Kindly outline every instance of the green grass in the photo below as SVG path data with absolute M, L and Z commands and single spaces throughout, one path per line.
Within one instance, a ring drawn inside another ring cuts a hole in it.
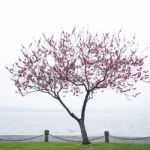
M 51 142 L 46 143 L 42 142 L 0 142 L 0 150 L 150 150 L 150 144 L 112 144 L 96 143 L 88 145 L 83 145 L 79 143 L 75 143 L 59 142 L 55 142 L 49 143 Z

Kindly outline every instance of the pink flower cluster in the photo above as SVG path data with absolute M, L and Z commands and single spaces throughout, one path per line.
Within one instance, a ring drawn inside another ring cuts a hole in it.
M 89 31 L 85 32 L 77 32 L 75 28 L 71 33 L 69 33 L 62 31 L 61 35 L 59 40 L 55 40 L 53 35 L 49 38 L 44 35 L 43 34 L 43 38 L 33 44 L 30 44 L 29 48 L 22 47 L 23 59 L 19 58 L 18 62 L 14 64 L 12 68 L 8 69 L 12 75 L 12 79 L 17 87 L 19 92 L 23 95 L 32 92 L 39 91 L 47 93 L 54 97 L 58 96 L 60 92 L 66 93 L 71 92 L 75 95 L 80 95 L 84 90 L 89 91 L 92 93 L 100 89 L 104 89 L 108 87 L 113 89 L 119 92 L 124 93 L 131 92 L 133 96 L 137 96 L 140 92 L 136 92 L 135 82 L 140 81 L 149 82 L 149 72 L 144 67 L 144 61 L 147 56 L 138 56 L 137 52 L 138 48 L 134 36 L 131 41 L 127 41 L 125 38 L 121 38 L 121 30 L 116 34 L 104 33 L 100 38 L 98 34 L 92 35 Z

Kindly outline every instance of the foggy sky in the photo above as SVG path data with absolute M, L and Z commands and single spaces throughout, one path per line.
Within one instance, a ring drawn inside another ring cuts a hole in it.
M 47 36 L 54 34 L 58 37 L 62 29 L 70 32 L 75 25 L 78 29 L 87 28 L 93 33 L 98 32 L 112 32 L 117 31 L 121 28 L 128 39 L 135 34 L 141 51 L 149 45 L 150 41 L 150 23 L 149 19 L 150 9 L 150 1 L 148 0 L 84 0 L 12 0 L 6 0 L 4 1 L 0 1 L 0 70 L 0 108 L 8 108 L 12 107 L 17 108 L 52 109 L 62 109 L 59 103 L 57 102 L 48 95 L 40 93 L 31 94 L 23 97 L 15 93 L 16 88 L 15 87 L 10 79 L 10 75 L 4 66 L 12 67 L 11 66 L 21 55 L 21 44 L 27 46 L 36 39 L 39 39 L 44 32 Z M 138 87 L 142 94 L 136 98 L 130 98 L 130 100 L 123 95 L 117 94 L 109 89 L 102 93 L 97 93 L 88 105 L 88 109 L 97 110 L 149 110 L 150 106 L 150 85 L 144 84 L 139 84 Z M 74 109 L 79 109 L 82 102 L 82 96 L 76 98 L 69 95 L 64 102 L 70 107 Z

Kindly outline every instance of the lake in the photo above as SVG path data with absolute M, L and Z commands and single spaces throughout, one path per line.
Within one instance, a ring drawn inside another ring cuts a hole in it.
M 76 121 L 69 116 L 66 112 L 62 111 L 56 111 L 41 112 L 37 111 L 29 112 L 0 112 L 1 123 L 0 124 L 0 135 L 38 135 L 43 134 L 45 129 L 49 130 L 51 134 L 56 135 L 80 135 L 80 132 L 79 127 Z M 98 136 L 103 135 L 104 131 L 108 131 L 113 135 L 122 136 L 141 137 L 150 136 L 150 112 L 126 111 L 127 112 L 117 111 L 87 111 L 86 116 L 86 125 L 87 131 L 90 136 L 94 135 Z

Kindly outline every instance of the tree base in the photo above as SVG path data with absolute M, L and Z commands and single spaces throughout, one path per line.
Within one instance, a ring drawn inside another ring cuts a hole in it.
M 91 142 L 89 141 L 82 141 L 82 144 L 85 145 L 91 144 Z

